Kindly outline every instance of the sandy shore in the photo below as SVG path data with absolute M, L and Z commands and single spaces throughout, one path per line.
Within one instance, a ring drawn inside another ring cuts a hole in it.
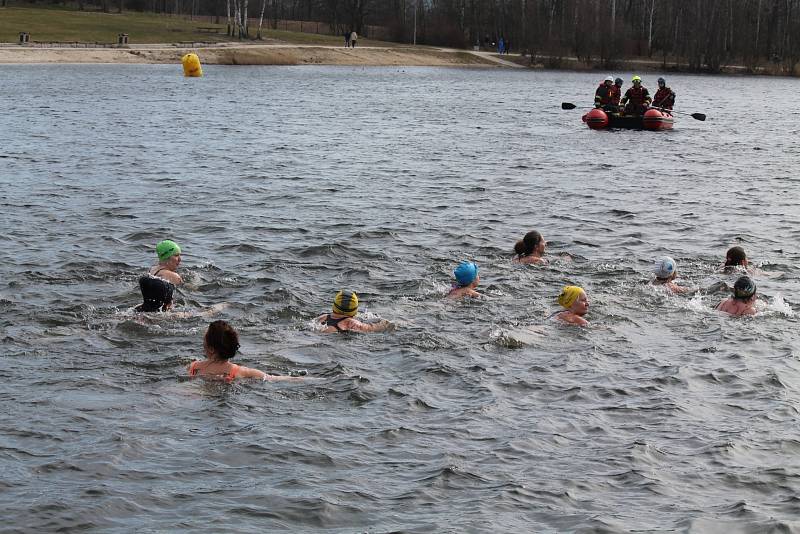
M 73 63 L 145 63 L 168 64 L 180 63 L 180 58 L 187 52 L 196 52 L 204 64 L 237 65 L 305 65 L 310 64 L 333 65 L 380 66 L 491 66 L 516 67 L 512 63 L 503 61 L 492 54 L 457 50 L 402 46 L 394 47 L 365 47 L 353 49 L 315 45 L 294 45 L 272 44 L 268 45 L 211 46 L 186 47 L 159 45 L 133 46 L 125 48 L 51 48 L 8 46 L 0 47 L 0 64 Z

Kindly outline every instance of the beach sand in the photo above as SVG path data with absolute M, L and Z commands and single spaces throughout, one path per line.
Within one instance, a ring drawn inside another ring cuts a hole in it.
M 203 64 L 238 65 L 304 65 L 308 64 L 368 66 L 461 66 L 512 67 L 516 66 L 489 53 L 460 50 L 402 46 L 349 48 L 315 45 L 274 45 L 235 45 L 184 47 L 172 45 L 148 45 L 119 48 L 94 48 L 5 46 L 0 48 L 0 64 L 75 63 L 132 63 L 170 64 L 179 63 L 182 56 L 189 52 L 197 53 Z

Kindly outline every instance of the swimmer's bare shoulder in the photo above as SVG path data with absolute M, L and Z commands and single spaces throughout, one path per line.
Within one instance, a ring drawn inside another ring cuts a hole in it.
M 548 265 L 549 261 L 544 257 L 528 256 L 522 257 L 516 257 L 512 259 L 512 262 L 515 263 L 531 265 Z
M 183 284 L 183 278 L 176 272 L 161 268 L 158 265 L 151 268 L 150 273 L 151 275 L 156 277 L 161 278 L 177 286 Z
M 459 288 L 452 291 L 446 296 L 447 299 L 456 300 L 467 297 L 472 298 L 479 298 L 483 296 L 471 287 L 462 287 L 464 288 Z
M 564 311 L 556 315 L 556 319 L 564 323 L 569 324 L 573 324 L 581 326 L 586 326 L 590 323 L 587 320 L 581 317 L 576 314 L 569 311 Z

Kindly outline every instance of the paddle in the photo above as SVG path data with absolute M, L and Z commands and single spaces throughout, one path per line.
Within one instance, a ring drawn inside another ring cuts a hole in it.
M 576 108 L 577 107 L 575 104 L 566 102 L 562 102 L 561 107 L 564 110 L 571 110 Z M 602 108 L 596 108 L 595 106 L 595 109 L 604 109 Z M 605 108 L 604 111 L 606 111 Z
M 663 112 L 676 113 L 684 115 L 688 115 L 695 119 L 699 121 L 706 121 L 706 115 L 702 113 L 690 113 L 677 111 L 660 107 L 654 106 L 649 106 L 650 109 L 656 109 Z
M 689 113 L 685 112 L 677 111 L 655 106 L 649 106 L 650 108 L 659 110 L 663 112 L 676 113 L 684 115 L 688 115 L 695 119 L 699 121 L 706 121 L 706 115 L 702 113 Z M 571 110 L 577 107 L 575 104 L 567 102 L 562 102 L 561 107 L 564 110 Z

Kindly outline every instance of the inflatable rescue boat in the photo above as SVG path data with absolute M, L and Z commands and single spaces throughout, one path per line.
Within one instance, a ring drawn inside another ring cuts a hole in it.
M 670 113 L 653 108 L 649 109 L 642 115 L 623 115 L 605 112 L 602 109 L 596 108 L 583 115 L 582 120 L 587 124 L 589 128 L 597 130 L 611 128 L 658 130 L 665 130 L 673 128 L 674 118 Z

